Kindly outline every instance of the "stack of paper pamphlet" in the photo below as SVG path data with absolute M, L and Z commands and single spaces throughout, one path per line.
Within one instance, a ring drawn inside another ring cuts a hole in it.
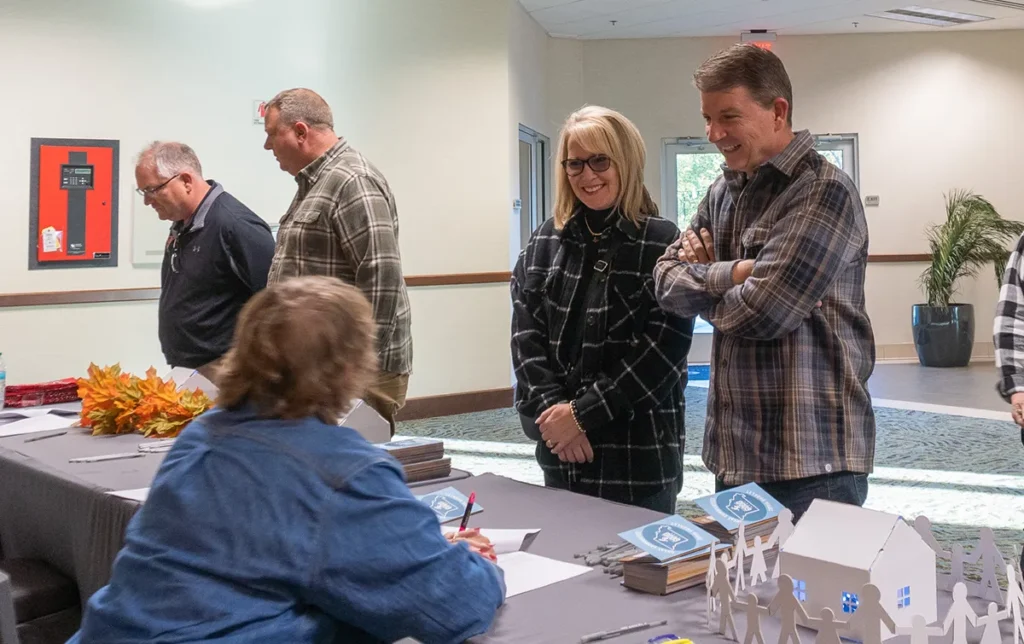
M 696 525 L 679 516 L 674 515 L 618 535 L 641 550 L 642 554 L 627 557 L 621 560 L 624 586 L 647 593 L 663 595 L 699 585 L 705 581 L 713 543 L 717 552 L 729 548 L 729 544 L 717 543 L 715 537 Z
M 755 537 L 762 536 L 762 541 L 766 542 L 778 523 L 778 516 L 783 506 L 754 482 L 748 484 L 696 499 L 697 505 L 708 512 L 708 516 L 696 518 L 694 522 L 719 540 L 731 543 L 735 543 L 740 523 L 744 523 L 744 536 L 748 545 L 753 546 Z
M 451 459 L 444 456 L 444 442 L 439 439 L 418 437 L 396 440 L 378 445 L 387 451 L 403 465 L 408 483 L 412 483 L 425 480 L 447 477 L 451 472 Z
M 447 487 L 438 491 L 416 496 L 417 499 L 424 503 L 434 511 L 438 518 L 439 523 L 443 524 L 463 517 L 468 505 L 468 497 L 454 487 Z M 475 514 L 483 511 L 483 506 L 475 502 L 470 514 Z

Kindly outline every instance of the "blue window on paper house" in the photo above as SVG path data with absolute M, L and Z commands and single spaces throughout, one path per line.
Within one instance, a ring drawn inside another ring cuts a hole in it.
M 842 611 L 847 614 L 852 614 L 856 612 L 859 606 L 859 599 L 856 593 L 842 592 Z
M 898 589 L 897 594 L 897 603 L 898 609 L 906 608 L 910 606 L 910 587 L 906 586 Z
M 806 582 L 802 580 L 793 580 L 793 591 L 794 595 L 798 600 L 802 602 L 806 602 Z

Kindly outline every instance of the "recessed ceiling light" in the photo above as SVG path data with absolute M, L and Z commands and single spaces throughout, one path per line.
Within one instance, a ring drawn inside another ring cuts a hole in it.
M 936 26 L 945 27 L 990 20 L 993 18 L 984 16 L 917 6 L 909 6 L 882 12 L 866 14 L 869 16 Z

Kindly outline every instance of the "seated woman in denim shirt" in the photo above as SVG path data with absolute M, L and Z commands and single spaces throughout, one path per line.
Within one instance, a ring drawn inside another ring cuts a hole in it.
M 456 643 L 487 631 L 505 597 L 503 577 L 487 541 L 472 531 L 464 539 L 443 537 L 436 515 L 410 493 L 398 462 L 350 429 L 338 426 L 335 421 L 362 392 L 376 370 L 372 309 L 358 290 L 330 277 L 303 277 L 276 284 L 256 294 L 243 309 L 221 376 L 220 408 L 197 418 L 183 431 L 157 473 L 146 502 L 130 524 L 109 583 L 89 600 L 80 630 L 70 642 L 115 644 L 131 642 L 314 642 L 379 643 L 411 637 L 427 643 Z

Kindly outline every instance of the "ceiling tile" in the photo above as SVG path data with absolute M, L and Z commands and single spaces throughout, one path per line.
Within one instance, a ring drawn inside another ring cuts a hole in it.
M 646 38 L 676 36 L 719 36 L 736 35 L 745 30 L 760 28 L 775 30 L 783 34 L 841 33 L 906 31 L 910 32 L 944 30 L 1024 29 L 1024 11 L 988 5 L 970 0 L 713 0 L 557 0 L 521 0 L 522 4 L 550 34 L 590 39 L 611 38 Z M 912 4 L 990 16 L 993 20 L 955 27 L 936 27 L 867 17 L 867 13 L 882 11 Z

